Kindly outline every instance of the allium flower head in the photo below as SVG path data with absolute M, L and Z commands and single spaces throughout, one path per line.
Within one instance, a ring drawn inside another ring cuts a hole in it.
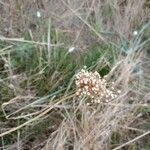
M 98 72 L 90 72 L 85 69 L 83 69 L 78 73 L 77 72 L 75 82 L 76 86 L 76 95 L 79 96 L 84 96 L 82 95 L 88 96 L 94 100 L 90 101 L 96 103 L 101 103 L 99 102 L 103 101 L 107 102 L 112 100 L 116 98 L 120 92 L 120 90 L 115 90 L 115 89 L 112 84 L 111 87 L 108 87 L 107 82 L 104 78 L 102 78 Z

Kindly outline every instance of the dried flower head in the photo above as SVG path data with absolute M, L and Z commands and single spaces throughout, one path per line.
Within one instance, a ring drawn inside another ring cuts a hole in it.
M 78 73 L 77 72 L 75 82 L 76 86 L 76 94 L 77 96 L 81 96 L 85 95 L 91 98 L 92 98 L 92 103 L 99 103 L 103 101 L 104 102 L 108 102 L 118 97 L 118 95 L 121 91 L 114 88 L 112 82 L 111 86 L 108 86 L 107 83 L 106 79 L 101 77 L 99 73 L 97 72 L 90 72 L 85 69 L 83 69 Z

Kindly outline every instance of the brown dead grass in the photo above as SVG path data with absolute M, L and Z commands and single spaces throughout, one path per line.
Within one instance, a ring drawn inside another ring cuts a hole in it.
M 116 100 L 109 103 L 104 103 L 98 106 L 86 106 L 86 98 L 79 98 L 69 93 L 65 93 L 61 99 L 54 98 L 53 102 L 39 110 L 37 108 L 21 110 L 38 98 L 35 91 L 29 90 L 33 87 L 27 87 L 27 89 L 21 89 L 18 81 L 22 82 L 28 78 L 23 72 L 19 77 L 13 78 L 9 61 L 4 56 L 3 61 L 8 65 L 8 69 L 5 70 L 8 75 L 9 80 L 8 85 L 13 81 L 14 88 L 15 98 L 9 99 L 5 97 L 6 102 L 0 103 L 4 107 L 7 105 L 12 107 L 12 113 L 16 108 L 21 115 L 14 117 L 5 115 L 7 122 L 0 121 L 1 134 L 0 135 L 3 144 L 3 138 L 9 134 L 15 139 L 7 145 L 1 145 L 0 148 L 12 150 L 14 149 L 45 150 L 108 150 L 114 149 L 115 150 L 125 147 L 126 149 L 143 148 L 150 145 L 148 140 L 149 128 L 149 112 L 143 112 L 149 105 L 150 77 L 150 61 L 143 50 L 146 47 L 142 46 L 134 51 L 124 56 L 120 55 L 116 60 L 115 64 L 108 75 L 108 81 L 114 81 L 116 86 L 119 86 L 123 92 Z M 46 24 L 50 21 L 57 34 L 60 43 L 64 43 L 65 48 L 73 46 L 80 50 L 86 50 L 93 45 L 111 42 L 118 44 L 121 35 L 127 41 L 127 45 L 132 46 L 133 31 L 137 30 L 150 19 L 150 12 L 148 0 L 142 1 L 132 0 L 117 0 L 113 1 L 109 0 L 58 0 L 37 0 L 33 1 L 29 0 L 0 0 L 0 37 L 18 38 L 26 36 L 25 33 L 28 33 L 31 40 L 36 41 L 42 41 L 43 36 L 47 34 Z M 18 125 L 15 121 L 20 117 L 25 117 L 20 113 L 25 113 L 29 111 L 29 117 L 33 112 L 37 115 Z M 141 70 L 137 73 L 133 74 L 136 65 Z M 41 19 L 36 16 L 37 11 L 41 12 Z M 41 127 L 40 133 L 36 133 L 36 126 L 39 130 Z M 38 81 L 40 78 L 40 74 L 36 74 Z M 21 132 L 24 128 L 23 136 L 20 137 Z M 64 78 L 60 78 L 56 84 L 60 82 Z M 14 130 L 18 133 L 13 134 Z M 45 121 L 50 120 L 46 124 Z M 36 44 L 41 45 L 37 42 Z

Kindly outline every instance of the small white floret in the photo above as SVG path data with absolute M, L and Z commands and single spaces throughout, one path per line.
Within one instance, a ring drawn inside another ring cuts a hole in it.
M 134 31 L 133 34 L 134 36 L 138 35 L 138 31 Z
M 68 51 L 70 53 L 72 53 L 75 49 L 75 47 L 70 47 Z
M 37 12 L 37 17 L 40 18 L 41 16 L 41 14 L 38 10 Z

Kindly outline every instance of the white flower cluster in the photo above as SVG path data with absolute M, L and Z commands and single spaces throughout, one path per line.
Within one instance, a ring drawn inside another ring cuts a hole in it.
M 118 90 L 117 92 L 113 86 L 113 82 L 111 86 L 107 87 L 108 86 L 106 80 L 100 76 L 98 72 L 90 72 L 84 69 L 83 69 L 78 73 L 77 72 L 75 82 L 76 86 L 76 94 L 77 96 L 81 96 L 85 95 L 90 97 L 91 99 L 92 97 L 91 103 L 109 102 L 110 101 L 118 97 L 118 94 L 122 91 Z

